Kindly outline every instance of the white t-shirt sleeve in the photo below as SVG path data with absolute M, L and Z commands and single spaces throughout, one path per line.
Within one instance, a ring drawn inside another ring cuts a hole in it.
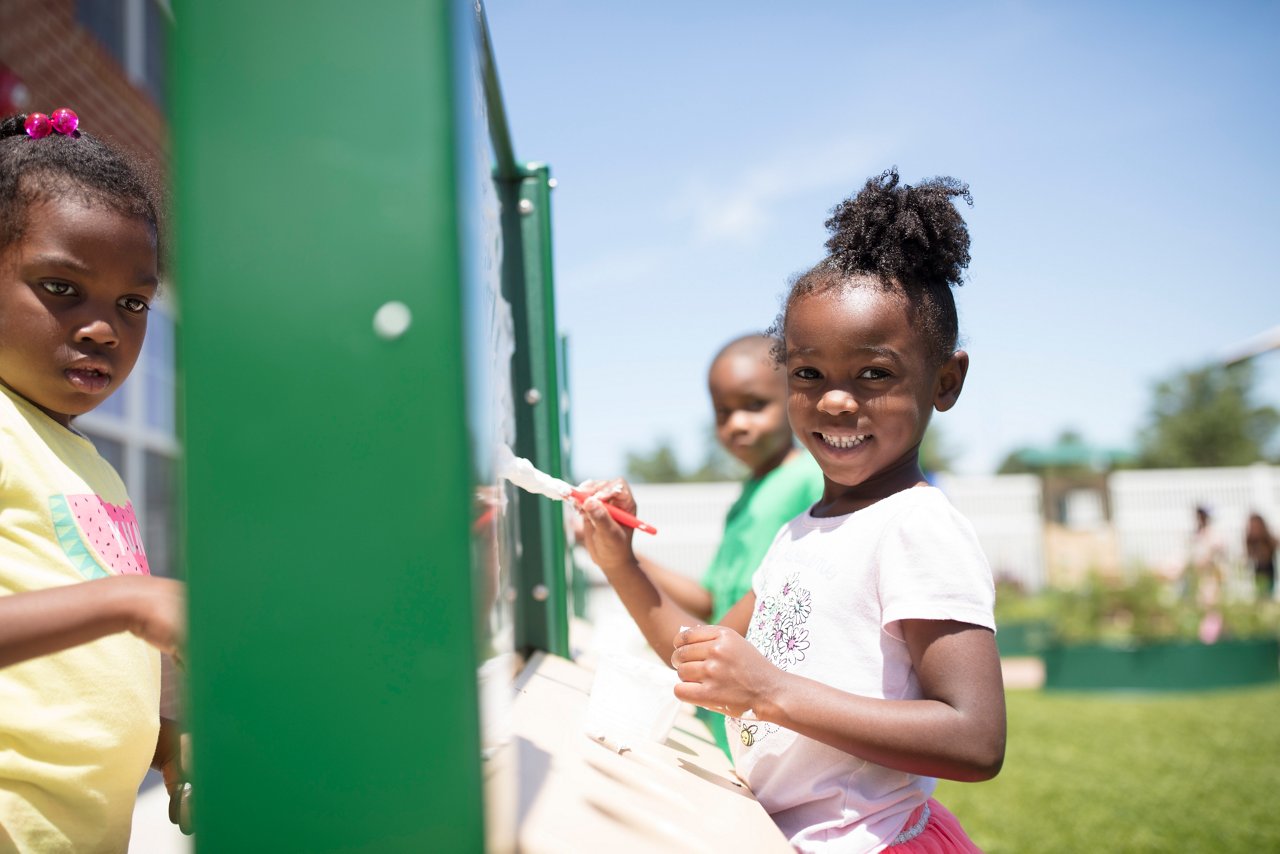
M 882 613 L 882 627 L 893 637 L 903 639 L 899 621 L 907 619 L 949 620 L 972 624 L 994 630 L 994 584 L 991 570 L 970 523 L 940 493 L 935 501 L 922 502 L 907 509 L 888 525 L 876 550 L 877 581 Z

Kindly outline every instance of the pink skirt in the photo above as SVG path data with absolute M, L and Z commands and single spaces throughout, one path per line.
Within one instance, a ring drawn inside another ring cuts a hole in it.
M 956 817 L 937 801 L 931 798 L 926 803 L 913 811 L 897 840 L 888 847 L 896 854 L 950 854 L 957 851 L 966 854 L 982 854 L 981 850 L 970 840 Z

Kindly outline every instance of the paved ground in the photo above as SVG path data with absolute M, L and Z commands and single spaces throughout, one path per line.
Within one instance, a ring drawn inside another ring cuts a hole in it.
M 1006 689 L 1038 689 L 1043 686 L 1044 678 L 1044 665 L 1042 659 L 1035 657 L 1013 657 L 1001 659 L 1004 682 Z
M 129 854 L 189 854 L 194 848 L 191 838 L 183 835 L 168 819 L 168 797 L 159 772 L 149 771 L 144 781 L 135 808 Z

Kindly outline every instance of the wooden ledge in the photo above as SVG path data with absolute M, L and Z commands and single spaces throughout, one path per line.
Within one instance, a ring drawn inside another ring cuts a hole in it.
M 511 775 L 517 780 L 517 802 L 511 812 L 519 852 L 556 854 L 574 850 L 598 850 L 616 854 L 627 852 L 702 852 L 720 850 L 790 853 L 789 843 L 737 775 L 691 707 L 684 706 L 665 744 L 650 743 L 619 753 L 585 735 L 583 725 L 592 679 L 591 671 L 564 658 L 538 653 L 531 658 L 515 683 L 516 695 L 512 710 L 512 741 L 487 762 L 487 777 L 492 781 Z

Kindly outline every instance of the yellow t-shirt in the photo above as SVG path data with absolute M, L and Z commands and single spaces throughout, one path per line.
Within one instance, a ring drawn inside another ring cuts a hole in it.
M 160 664 L 158 651 L 132 635 L 124 633 L 0 669 L 0 852 L 124 852 L 127 848 L 136 793 L 156 748 L 159 720 Z M 135 516 L 121 479 L 87 439 L 60 425 L 17 394 L 0 385 L 0 596 L 44 589 L 122 573 L 149 574 Z

